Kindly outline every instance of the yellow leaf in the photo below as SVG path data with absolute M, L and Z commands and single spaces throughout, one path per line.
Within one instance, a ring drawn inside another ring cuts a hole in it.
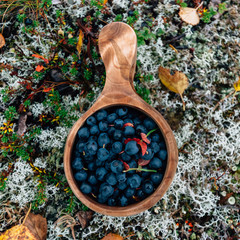
M 181 98 L 183 103 L 183 110 L 185 110 L 185 104 L 183 100 L 182 95 L 184 91 L 188 86 L 189 84 L 187 76 L 183 73 L 178 71 L 175 71 L 174 75 L 171 75 L 170 70 L 162 67 L 160 66 L 158 70 L 159 72 L 159 77 L 162 83 L 170 90 L 180 95 Z
M 22 225 L 17 225 L 6 231 L 4 234 L 0 235 L 0 240 L 26 240 L 24 239 L 33 240 L 38 240 L 38 239 L 34 237 L 32 233 L 30 232 L 26 226 Z
M 237 81 L 233 84 L 235 91 L 238 91 L 236 92 L 240 91 L 240 76 L 238 80 L 239 81 Z
M 104 6 L 108 1 L 109 0 L 104 0 L 103 3 Z
M 197 12 L 197 9 L 193 8 L 184 7 L 180 7 L 179 15 L 182 20 L 187 23 L 191 25 L 196 25 L 198 24 L 200 20 Z
M 1 33 L 0 34 L 0 48 L 2 48 L 5 44 L 5 39 Z
M 104 240 L 123 240 L 124 238 L 117 234 L 110 233 L 103 238 L 101 239 Z
M 80 57 L 80 55 L 83 42 L 84 35 L 82 31 L 83 30 L 80 30 L 79 37 L 77 45 L 77 50 Z

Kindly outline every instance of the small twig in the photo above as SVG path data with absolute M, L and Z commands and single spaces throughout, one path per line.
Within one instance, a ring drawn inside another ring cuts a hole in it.
M 21 225 L 23 225 L 25 222 L 30 212 L 31 208 L 31 204 L 30 202 L 30 206 L 28 211 Z
M 213 113 L 215 111 L 222 102 L 228 98 L 233 94 L 235 93 L 235 90 L 232 91 L 226 96 L 217 103 L 213 109 Z
M 180 39 L 184 37 L 185 37 L 186 34 L 185 33 L 178 36 L 174 37 L 171 39 L 165 42 L 165 44 L 168 44 Z

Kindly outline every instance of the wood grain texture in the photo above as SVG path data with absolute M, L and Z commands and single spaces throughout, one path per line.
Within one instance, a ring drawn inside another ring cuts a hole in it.
M 99 38 L 99 48 L 106 70 L 106 82 L 103 91 L 97 100 L 89 110 L 75 123 L 68 136 L 65 147 L 64 158 L 64 169 L 69 184 L 74 193 L 78 198 L 82 202 L 91 209 L 100 213 L 113 216 L 127 216 L 134 215 L 150 208 L 158 202 L 165 193 L 173 180 L 176 171 L 178 160 L 178 151 L 175 139 L 171 129 L 160 113 L 144 101 L 136 92 L 133 85 L 133 79 L 135 72 L 136 59 L 137 41 L 135 33 L 131 27 L 124 23 L 115 22 L 109 24 L 102 29 Z M 91 198 L 81 193 L 73 176 L 73 173 L 71 169 L 71 156 L 77 132 L 84 123 L 86 119 L 100 109 L 121 105 L 125 105 L 137 109 L 150 117 L 156 122 L 164 137 L 168 153 L 167 165 L 163 180 L 159 186 L 152 195 L 140 202 L 124 207 L 113 207 L 98 203 Z

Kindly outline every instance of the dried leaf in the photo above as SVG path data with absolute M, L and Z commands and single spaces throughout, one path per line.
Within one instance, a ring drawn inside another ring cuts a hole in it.
M 131 167 L 125 162 L 121 160 L 124 166 L 124 169 L 127 170 Z
M 24 224 L 34 236 L 36 239 L 41 240 L 45 240 L 47 236 L 47 222 L 46 218 L 45 218 L 38 214 L 39 215 L 32 214 L 34 213 L 29 213 L 29 214 Z
M 24 239 L 33 240 L 45 240 L 47 236 L 47 222 L 45 218 L 44 218 L 40 215 L 35 215 L 31 213 L 30 212 L 24 224 L 15 226 L 8 230 L 0 236 L 0 240 L 26 240 Z
M 35 70 L 35 71 L 40 72 L 41 72 L 42 69 L 43 71 L 44 67 L 42 65 L 38 65 Z
M 187 23 L 191 25 L 197 25 L 199 23 L 200 19 L 197 12 L 197 9 L 193 8 L 184 7 L 180 7 L 179 15 L 182 20 Z
M 142 153 L 142 156 L 145 155 L 145 154 L 147 150 L 147 144 L 145 142 L 141 141 L 138 141 L 140 142 L 136 142 L 140 145 Z
M 5 40 L 4 36 L 0 33 L 0 48 L 2 48 L 5 44 Z
M 240 91 L 240 77 L 239 77 L 238 81 L 233 84 L 235 91 L 238 91 L 236 92 Z
M 107 234 L 104 238 L 101 239 L 104 240 L 123 240 L 124 238 L 117 234 L 111 233 Z
M 81 50 L 83 43 L 83 41 L 84 35 L 82 30 L 80 30 L 79 35 L 78 43 L 77 44 L 77 48 L 76 46 L 78 53 L 79 57 L 80 56 Z
M 64 31 L 60 28 L 58 31 L 58 35 L 60 36 L 60 35 L 64 37 Z
M 44 61 L 47 65 L 49 63 L 48 59 L 46 59 L 42 56 L 38 54 L 32 54 L 32 56 L 40 59 L 44 60 Z
M 141 136 L 142 140 L 148 144 L 150 144 L 149 138 L 148 140 L 146 133 L 145 135 L 145 133 L 141 133 Z
M 27 113 L 24 113 L 20 115 L 18 122 L 18 129 L 17 133 L 20 137 L 21 136 L 25 133 L 27 128 L 26 125 L 27 117 Z
M 133 127 L 135 126 L 131 123 L 125 123 L 123 126 L 123 128 L 127 127 L 128 126 Z
M 93 215 L 93 211 L 79 211 L 76 215 L 83 229 L 87 227 L 90 220 L 92 219 Z
M 183 110 L 185 110 L 185 103 L 184 103 L 182 95 L 184 91 L 188 86 L 189 84 L 187 76 L 183 73 L 178 71 L 175 71 L 174 75 L 171 75 L 170 70 L 162 67 L 160 66 L 158 70 L 159 70 L 159 77 L 162 83 L 170 90 L 174 92 L 179 94 L 182 100 L 183 104 Z
M 150 160 L 139 159 L 138 162 L 139 167 L 140 166 L 144 166 L 148 164 L 149 164 Z

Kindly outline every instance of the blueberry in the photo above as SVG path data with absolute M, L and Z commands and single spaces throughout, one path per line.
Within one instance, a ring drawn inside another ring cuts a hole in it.
M 162 162 L 159 158 L 155 157 L 152 159 L 151 160 L 149 164 L 149 168 L 152 169 L 157 169 L 161 168 L 163 164 L 162 163 Z
M 96 177 L 99 181 L 103 181 L 107 173 L 107 170 L 103 167 L 99 167 L 101 168 L 97 168 L 96 173 Z
M 162 141 L 159 143 L 160 149 L 166 149 L 166 146 L 164 141 Z
M 152 142 L 160 142 L 161 137 L 160 136 L 158 133 L 153 133 L 152 132 L 151 137 Z
M 132 198 L 136 191 L 137 190 L 130 187 L 128 187 L 128 188 L 124 190 L 124 195 L 128 198 Z
M 95 117 L 93 116 L 92 116 L 88 117 L 88 119 L 86 121 L 87 125 L 90 126 L 94 126 L 96 123 L 97 122 Z
M 124 129 L 123 133 L 126 137 L 130 137 L 134 135 L 135 133 L 135 129 L 134 128 L 130 126 L 126 126 Z
M 124 119 L 124 124 L 129 123 L 133 124 L 133 120 L 132 120 L 128 118 L 126 119 Z
M 139 133 L 143 133 L 147 134 L 148 131 L 147 130 L 143 125 L 137 125 L 136 128 L 136 132 Z
M 154 154 L 154 153 L 150 147 L 147 147 L 147 151 L 146 152 L 143 156 L 141 154 L 141 158 L 144 160 L 148 160 L 152 159 L 152 158 Z
M 114 142 L 112 145 L 112 152 L 117 154 L 121 152 L 122 150 L 122 143 L 117 141 L 118 142 Z
M 95 171 L 96 170 L 96 166 L 95 162 L 89 162 L 87 166 L 87 169 L 90 171 Z
M 122 162 L 118 160 L 114 160 L 113 162 L 112 160 L 110 167 L 112 172 L 116 173 L 117 174 L 122 172 L 124 168 L 123 163 Z
M 90 134 L 93 135 L 97 135 L 101 132 L 100 131 L 97 125 L 95 125 L 91 127 L 90 130 Z
M 117 183 L 117 179 L 114 173 L 109 173 L 106 177 L 106 182 L 111 185 L 116 185 Z
M 128 162 L 129 167 L 132 168 L 137 168 L 138 166 L 137 162 L 134 160 L 130 160 L 132 161 Z
M 123 194 L 121 197 L 120 195 L 119 202 L 120 206 L 122 206 L 123 207 L 128 205 L 128 200 Z
M 108 159 L 109 155 L 109 151 L 105 148 L 100 148 L 97 152 L 97 157 L 99 161 L 106 161 Z
M 96 114 L 96 117 L 98 121 L 101 121 L 107 118 L 107 111 L 102 109 L 103 110 L 99 110 Z
M 97 180 L 94 174 L 90 174 L 88 178 L 88 182 L 92 185 L 96 185 L 98 181 Z
M 99 124 L 99 130 L 102 132 L 106 132 L 108 129 L 108 125 L 107 121 L 100 121 Z
M 25 20 L 25 25 L 30 26 L 28 25 L 32 25 L 33 21 L 31 20 L 33 19 L 27 18 Z
M 145 127 L 146 128 L 150 131 L 151 130 L 155 129 L 157 126 L 155 122 L 150 118 L 146 118 L 143 122 L 143 124 Z
M 80 186 L 80 191 L 85 194 L 87 194 L 91 193 L 92 189 L 91 185 L 87 184 L 89 183 L 83 182 Z
M 72 168 L 76 170 L 81 170 L 83 168 L 83 164 L 82 159 L 78 157 L 79 158 L 75 158 L 72 163 Z
M 141 120 L 137 117 L 133 119 L 133 122 L 135 126 L 140 125 L 141 124 Z
M 103 203 L 102 204 L 106 202 L 108 198 L 107 197 L 103 197 L 102 194 L 100 194 L 97 196 L 97 200 L 99 203 Z
M 158 154 L 158 156 L 161 160 L 165 161 L 167 158 L 167 151 L 165 150 L 160 150 Z
M 114 136 L 113 135 L 115 131 L 115 128 L 114 127 L 110 127 L 108 131 L 108 135 L 110 136 Z
M 79 65 L 83 64 L 82 63 L 82 60 L 80 58 L 79 61 L 78 59 L 76 63 Z
M 116 110 L 116 114 L 117 113 L 119 117 L 123 117 L 127 115 L 128 111 L 128 108 L 126 107 L 121 107 L 123 108 L 119 108 Z
M 98 149 L 98 145 L 97 142 L 90 140 L 92 141 L 88 141 L 86 144 L 86 145 L 85 149 L 88 154 L 89 152 L 89 155 L 95 155 Z
M 141 173 L 141 177 L 145 179 L 146 179 L 147 177 L 148 179 L 151 174 L 151 172 L 142 171 Z M 141 167 L 144 169 L 148 169 L 148 167 L 146 166 Z
M 76 150 L 80 152 L 83 152 L 85 148 L 85 143 L 80 141 L 78 141 L 76 146 Z
M 95 165 L 96 163 L 96 167 L 104 167 L 105 163 L 104 161 L 96 161 Z
M 127 162 L 131 160 L 131 156 L 129 155 L 125 152 L 124 152 L 119 156 L 123 159 L 122 160 Z
M 142 199 L 146 198 L 146 194 L 144 193 L 142 189 L 138 189 L 136 193 L 136 195 L 139 200 L 144 200 Z
M 127 179 L 127 184 L 130 185 L 131 188 L 136 188 L 140 187 L 142 179 L 141 178 L 138 174 L 134 174 Z
M 89 136 L 90 135 L 89 131 L 87 127 L 82 127 L 84 128 L 81 128 L 78 132 L 79 141 L 83 142 L 86 141 L 86 140 Z
M 117 204 L 117 202 L 115 198 L 109 198 L 107 202 L 109 206 L 116 206 Z
M 97 138 L 98 140 L 97 136 L 92 135 L 92 137 L 91 135 L 88 139 L 88 141 L 93 141 L 97 142 Z
M 127 183 L 125 182 L 121 183 L 120 183 L 116 186 L 121 190 L 122 190 L 126 189 L 127 185 Z
M 136 141 L 129 141 L 125 146 L 125 152 L 129 155 L 131 156 L 136 154 L 137 152 L 138 154 L 139 149 L 137 145 Z
M 108 123 L 114 123 L 114 122 L 117 118 L 118 117 L 116 113 L 112 113 L 108 115 L 107 118 Z
M 106 170 L 109 171 L 110 171 L 110 168 L 111 162 L 107 161 L 105 161 L 104 164 Z
M 110 144 L 110 138 L 109 138 L 107 133 L 100 133 L 99 137 L 98 138 L 98 145 L 101 147 L 105 146 L 103 145 L 108 146 L 106 145 Z
M 91 155 L 87 152 L 86 151 L 84 155 L 83 153 L 83 158 L 86 162 L 90 162 L 90 161 L 94 160 L 94 155 Z
M 117 158 L 118 156 L 118 154 L 113 152 L 111 149 L 109 152 L 109 159 L 113 160 Z
M 119 197 L 120 191 L 119 189 L 114 189 L 114 192 L 112 196 L 115 200 L 116 199 Z
M 85 170 L 81 170 L 77 172 L 74 174 L 74 177 L 76 180 L 81 182 L 86 180 L 87 178 L 87 172 Z
M 117 141 L 117 140 L 121 140 L 122 136 L 122 131 L 118 129 L 116 129 L 113 134 L 113 139 Z
M 149 194 L 153 193 L 154 189 L 153 184 L 151 181 L 145 181 L 142 186 L 142 188 L 143 192 L 149 195 Z
M 159 185 L 163 178 L 163 174 L 159 173 L 152 173 L 150 178 L 154 185 Z
M 102 197 L 107 198 L 111 196 L 112 196 L 112 195 L 114 192 L 114 188 L 110 185 L 108 183 L 104 183 L 100 185 L 99 191 L 102 196 Z
M 116 129 L 122 129 L 124 123 L 122 119 L 117 119 L 114 121 L 114 125 Z
M 126 177 L 126 173 L 124 172 L 125 173 L 121 173 L 117 174 L 116 179 L 117 177 L 117 181 L 120 183 L 124 183 L 125 182 L 127 178 Z
M 151 142 L 150 146 L 154 153 L 155 153 L 159 152 L 160 148 L 159 143 L 155 142 Z

